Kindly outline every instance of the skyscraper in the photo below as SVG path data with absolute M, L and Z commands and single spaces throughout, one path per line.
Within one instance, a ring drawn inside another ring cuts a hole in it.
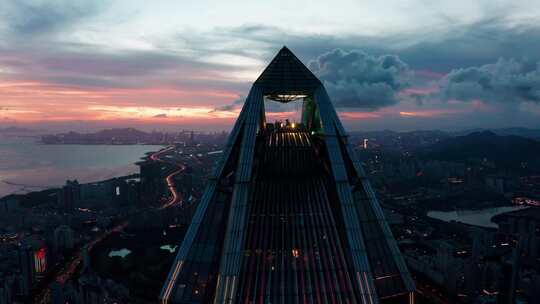
M 25 244 L 21 244 L 18 251 L 19 263 L 21 274 L 21 292 L 23 297 L 26 297 L 30 295 L 30 291 L 35 281 L 35 274 L 36 274 L 34 266 L 34 251 L 31 245 Z
M 74 181 L 67 180 L 65 185 L 57 191 L 57 199 L 59 207 L 63 207 L 66 210 L 71 210 L 80 202 L 81 198 L 81 186 L 77 180 L 72 180 Z
M 21 276 L 21 280 L 20 284 L 22 297 L 26 297 L 30 295 L 30 292 L 37 279 L 42 277 L 47 269 L 47 248 L 42 240 L 34 237 L 25 238 L 19 245 L 18 252 L 18 259 Z
M 79 299 L 80 303 L 85 304 L 96 304 L 103 303 L 103 293 L 100 279 L 94 272 L 91 266 L 91 261 L 90 259 L 88 246 L 83 247 L 83 264 L 80 277 L 78 281 L 79 289 Z
M 73 230 L 68 226 L 66 225 L 59 225 L 54 231 L 54 243 L 55 249 L 57 252 L 61 252 L 65 250 L 69 250 L 73 249 L 75 245 L 74 234 Z
M 326 91 L 323 85 L 290 50 L 283 47 L 253 85 L 232 131 L 222 157 L 209 181 L 206 189 L 160 295 L 162 303 L 341 303 L 414 303 L 414 285 L 373 191 Z M 301 122 L 266 122 L 265 101 L 283 103 L 302 102 Z

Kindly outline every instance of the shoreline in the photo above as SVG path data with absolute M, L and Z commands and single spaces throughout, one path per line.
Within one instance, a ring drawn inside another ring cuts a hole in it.
M 175 143 L 45 143 L 41 141 L 36 141 L 36 144 L 42 145 L 55 146 L 63 146 L 61 145 L 70 146 L 76 145 L 85 146 L 147 146 L 151 145 L 156 146 L 168 146 Z
M 0 199 L 14 195 L 26 195 L 33 192 L 62 187 L 66 180 L 75 179 L 84 184 L 101 182 L 111 179 L 139 173 L 138 162 L 147 160 L 149 155 L 164 148 L 163 144 L 156 145 L 144 143 L 132 144 L 94 144 L 90 145 L 62 144 L 49 145 L 28 138 L 17 140 L 8 140 L 4 145 L 0 145 L 0 152 L 3 156 L 0 160 Z
M 37 196 L 46 194 L 53 191 L 57 191 L 63 187 L 63 185 L 59 186 L 45 187 L 41 190 L 30 191 L 25 193 L 14 193 L 3 196 L 0 197 L 0 201 L 7 200 L 12 197 L 19 199 L 23 199 L 29 196 Z M 123 175 L 102 180 L 89 182 L 81 183 L 81 185 L 95 184 L 104 183 L 112 181 L 116 179 L 122 179 L 139 178 L 141 174 L 137 173 L 131 173 L 133 174 Z M 0 181 L 0 182 L 4 183 L 7 181 Z

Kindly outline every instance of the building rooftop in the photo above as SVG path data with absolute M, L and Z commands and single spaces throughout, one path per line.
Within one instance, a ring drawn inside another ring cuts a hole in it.
M 268 96 L 273 99 L 278 101 L 287 102 L 293 100 L 292 97 L 298 95 L 302 96 L 311 94 L 317 87 L 321 86 L 321 82 L 285 45 L 278 53 L 258 78 L 254 84 L 263 88 L 263 94 Z

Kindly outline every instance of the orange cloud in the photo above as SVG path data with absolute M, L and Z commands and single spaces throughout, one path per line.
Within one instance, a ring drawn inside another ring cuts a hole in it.
M 401 111 L 400 110 L 399 115 L 405 117 L 424 117 L 426 118 L 442 116 L 460 113 L 464 112 L 463 110 L 447 109 L 432 109 L 430 110 L 406 111 Z
M 214 111 L 215 104 L 226 103 L 238 97 L 238 93 L 222 90 L 201 90 L 187 87 L 181 88 L 161 86 L 157 87 L 125 88 L 112 89 L 106 88 L 84 88 L 60 86 L 44 82 L 32 81 L 0 81 L 0 110 L 0 118 L 9 120 L 25 122 L 40 121 L 112 120 L 125 119 L 152 120 L 156 115 L 165 114 L 169 121 L 175 121 L 203 119 L 231 119 L 236 117 L 238 111 Z
M 370 119 L 379 118 L 382 116 L 381 115 L 379 111 L 377 112 L 340 112 L 339 115 L 342 119 L 346 120 L 355 119 Z
M 217 111 L 211 107 L 187 107 L 169 108 L 145 106 L 137 107 L 129 106 L 125 107 L 101 105 L 89 106 L 87 110 L 96 112 L 96 116 L 100 119 L 113 119 L 117 118 L 122 119 L 131 119 L 136 118 L 143 119 L 160 118 L 183 119 L 181 118 L 198 119 L 225 118 L 235 118 L 238 114 L 240 110 L 230 111 Z

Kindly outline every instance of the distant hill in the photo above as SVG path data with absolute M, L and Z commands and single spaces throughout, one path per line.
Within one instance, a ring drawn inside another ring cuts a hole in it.
M 70 131 L 72 132 L 50 135 L 44 135 L 41 139 L 43 143 L 48 144 L 99 144 L 108 143 L 112 144 L 116 143 L 123 144 L 128 143 L 132 144 L 150 141 L 153 139 L 153 134 L 144 132 L 133 128 L 116 128 L 114 129 L 107 129 L 92 133 L 81 133 Z
M 511 135 L 518 136 L 535 139 L 540 140 L 540 129 L 533 129 L 518 127 L 510 127 L 512 128 L 489 129 L 472 129 L 461 131 L 456 132 L 452 132 L 452 135 L 457 136 L 461 136 L 477 132 L 490 131 L 498 135 Z
M 512 135 L 530 138 L 536 139 L 540 140 L 540 129 L 533 129 L 514 127 L 515 128 L 511 128 L 497 129 L 492 131 L 498 135 Z
M 509 168 L 519 168 L 523 162 L 529 165 L 539 167 L 540 163 L 540 141 L 518 136 L 510 135 L 498 135 L 490 131 L 483 131 L 481 132 L 474 132 L 464 136 L 459 136 L 445 139 L 421 150 L 420 152 L 430 159 L 434 159 L 459 162 L 464 160 L 471 161 L 487 159 L 486 160 L 494 163 L 498 166 Z
M 151 135 L 148 133 L 132 128 L 117 128 L 115 129 L 108 129 L 102 130 L 92 134 L 94 136 L 98 138 L 102 137 L 105 138 L 120 138 L 118 139 L 127 138 L 125 139 L 134 138 L 141 138 Z
M 146 132 L 132 128 L 115 128 L 102 130 L 94 133 L 84 133 L 72 132 L 45 135 L 41 136 L 41 142 L 45 144 L 81 144 L 85 145 L 114 144 L 126 145 L 137 144 L 155 144 L 157 145 L 196 141 L 198 143 L 224 144 L 228 135 L 226 132 L 203 133 L 197 133 L 187 130 L 182 130 L 178 132 L 160 132 L 158 131 Z

